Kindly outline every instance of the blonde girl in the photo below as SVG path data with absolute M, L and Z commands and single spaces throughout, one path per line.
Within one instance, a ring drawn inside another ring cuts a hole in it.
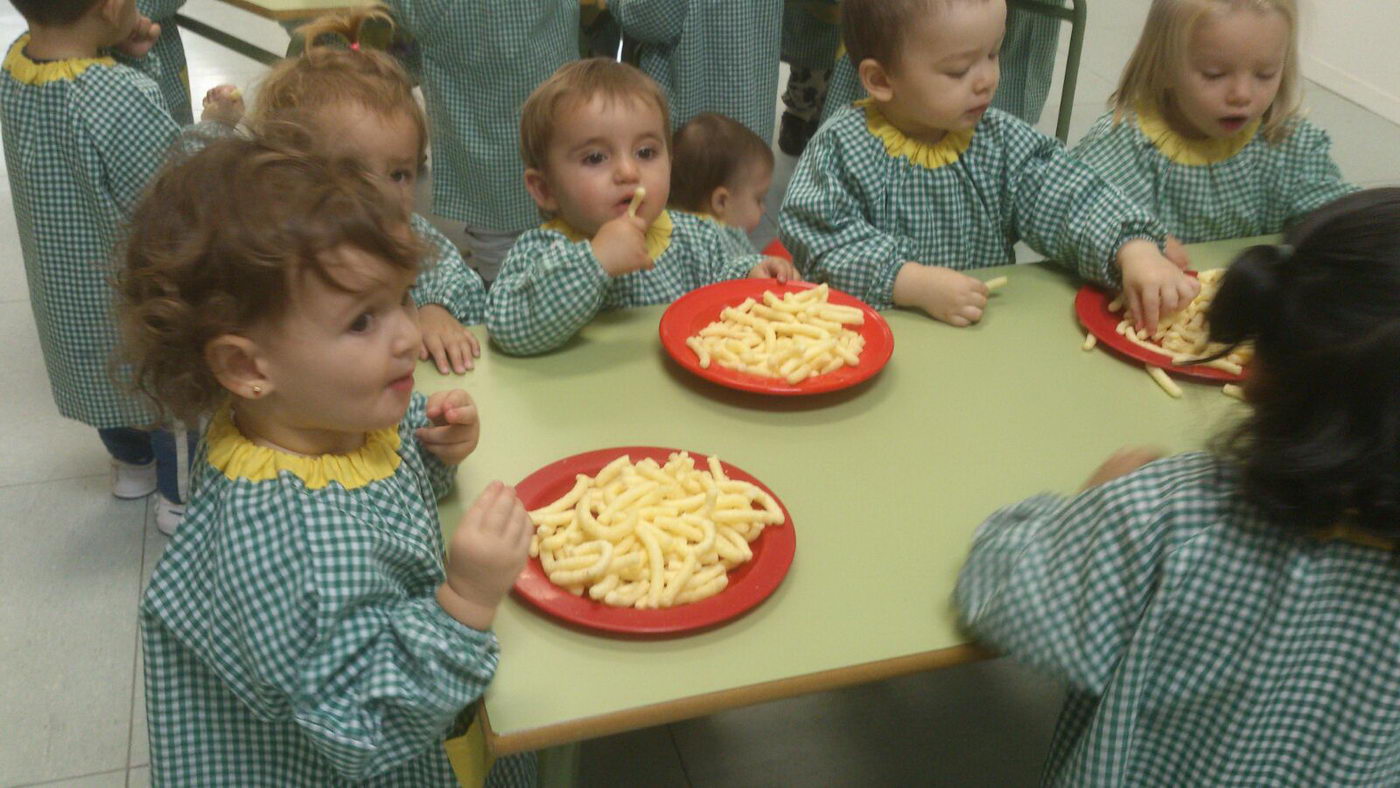
M 1297 56 L 1297 10 L 1294 0 L 1154 0 L 1140 39 L 1111 98 L 1111 111 L 1100 118 L 1072 153 L 1098 170 L 1140 205 L 1159 217 L 1172 235 L 1187 243 L 1277 233 L 1306 213 L 1353 190 L 1330 157 L 1330 141 L 1327 134 L 1300 116 Z
M 410 79 L 392 56 L 361 41 L 361 31 L 393 26 L 383 9 L 369 7 L 324 16 L 299 29 L 307 44 L 302 55 L 281 62 L 262 80 L 249 124 L 258 137 L 281 144 L 299 146 L 330 157 L 353 160 L 370 172 L 385 192 L 401 204 L 411 216 L 411 226 L 429 250 L 430 257 L 413 289 L 423 341 L 420 358 L 431 358 L 442 374 L 466 372 L 480 353 L 479 342 L 464 325 L 484 322 L 485 288 L 478 274 L 465 263 L 456 247 L 415 210 L 415 186 L 426 159 L 428 127 L 424 113 L 414 96 Z

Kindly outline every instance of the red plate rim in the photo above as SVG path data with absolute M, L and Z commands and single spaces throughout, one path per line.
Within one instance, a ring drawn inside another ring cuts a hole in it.
M 1107 308 L 1113 296 L 1094 285 L 1084 284 L 1075 297 L 1075 310 L 1079 321 L 1102 344 L 1121 355 L 1162 369 L 1172 375 L 1215 382 L 1234 383 L 1242 382 L 1246 376 L 1211 367 L 1196 365 L 1174 365 L 1171 361 L 1171 356 L 1146 349 L 1118 334 L 1116 328 L 1122 317 Z M 1190 275 L 1195 276 L 1195 272 L 1187 271 Z
M 752 483 L 772 496 L 786 518 L 781 525 L 767 527 L 751 545 L 754 556 L 749 562 L 729 572 L 729 587 L 715 596 L 693 603 L 665 609 L 643 610 L 607 606 L 584 596 L 576 596 L 549 581 L 537 557 L 530 559 L 513 587 L 517 597 L 545 614 L 581 628 L 610 633 L 637 635 L 666 635 L 704 630 L 729 621 L 756 607 L 775 591 L 788 572 L 795 552 L 795 534 L 790 513 L 779 497 L 757 478 L 722 460 L 721 467 L 731 478 Z M 626 454 L 635 462 L 648 456 L 662 463 L 681 449 L 645 446 L 606 448 L 570 456 L 538 469 L 516 485 L 516 492 L 528 510 L 543 506 L 570 491 L 578 473 L 594 475 L 616 457 Z M 709 455 L 690 450 L 697 463 Z
M 697 376 L 734 389 L 781 396 L 798 396 L 829 392 L 854 386 L 869 379 L 881 371 L 892 355 L 895 342 L 888 324 L 876 310 L 849 294 L 829 288 L 829 303 L 860 308 L 865 315 L 865 324 L 854 328 L 866 339 L 859 364 L 855 367 L 843 367 L 831 373 L 815 376 L 794 385 L 780 378 L 766 378 L 712 364 L 707 368 L 700 367 L 697 357 L 685 343 L 686 339 L 717 319 L 725 307 L 736 306 L 749 297 L 759 298 L 768 290 L 778 293 L 799 292 L 818 286 L 810 282 L 792 281 L 780 284 L 774 279 L 739 279 L 712 284 L 692 291 L 674 301 L 662 315 L 659 325 L 660 338 L 667 353 L 680 365 Z

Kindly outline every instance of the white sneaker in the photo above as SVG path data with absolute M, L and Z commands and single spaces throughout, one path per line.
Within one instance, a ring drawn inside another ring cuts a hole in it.
M 112 459 L 112 494 L 118 499 L 139 499 L 149 495 L 156 490 L 156 468 L 153 460 L 145 464 L 137 465 Z
M 155 523 L 158 530 L 167 536 L 173 536 L 183 518 L 185 509 L 184 504 L 177 504 L 157 493 L 155 504 Z

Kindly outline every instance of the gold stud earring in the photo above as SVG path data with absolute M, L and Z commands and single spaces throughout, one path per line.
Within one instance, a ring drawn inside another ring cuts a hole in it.
M 253 385 L 251 388 L 253 395 L 256 396 L 260 395 L 262 392 L 262 387 L 258 385 Z

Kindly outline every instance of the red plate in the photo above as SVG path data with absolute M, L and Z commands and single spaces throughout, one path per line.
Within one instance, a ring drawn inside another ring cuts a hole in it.
M 722 461 L 724 472 L 733 479 L 750 482 L 771 495 L 786 517 L 781 525 L 768 525 L 750 546 L 754 558 L 729 572 L 729 583 L 725 590 L 705 600 L 670 608 L 641 610 L 604 605 L 585 596 L 576 596 L 549 581 L 537 557 L 530 559 L 513 587 L 518 597 L 547 614 L 580 627 L 608 632 L 641 635 L 673 634 L 704 629 L 734 619 L 761 603 L 779 586 L 788 571 L 795 552 L 795 536 L 792 520 L 784 504 L 772 491 L 748 473 Z M 664 464 L 677 449 L 632 446 L 597 450 L 565 458 L 533 472 L 515 487 L 526 509 L 536 509 L 558 499 L 572 489 L 577 474 L 594 475 L 615 458 L 627 453 L 634 462 L 649 457 Z M 690 452 L 701 468 L 705 454 Z
M 1080 323 L 1104 345 L 1122 355 L 1161 368 L 1172 375 L 1218 382 L 1242 382 L 1245 376 L 1212 367 L 1197 365 L 1173 365 L 1170 355 L 1149 350 L 1134 343 L 1117 333 L 1116 328 L 1123 317 L 1107 308 L 1113 297 L 1097 287 L 1085 284 L 1078 292 L 1075 301 L 1075 309 Z
M 668 354 L 686 369 L 700 377 L 735 389 L 777 395 L 804 395 L 828 392 L 856 385 L 872 377 L 882 369 L 892 355 L 894 342 L 889 325 L 879 313 L 860 300 L 834 289 L 829 290 L 829 303 L 859 308 L 866 315 L 864 324 L 852 328 L 866 338 L 858 366 L 845 366 L 831 373 L 813 376 L 794 385 L 781 378 L 767 378 L 723 367 L 714 362 L 707 368 L 701 368 L 694 352 L 685 345 L 685 340 L 716 320 L 724 308 L 738 305 L 751 296 L 760 302 L 765 291 L 781 294 L 804 291 L 817 286 L 808 282 L 792 281 L 781 285 L 774 279 L 750 279 L 720 282 L 691 291 L 671 304 L 660 319 L 659 330 L 662 343 Z

